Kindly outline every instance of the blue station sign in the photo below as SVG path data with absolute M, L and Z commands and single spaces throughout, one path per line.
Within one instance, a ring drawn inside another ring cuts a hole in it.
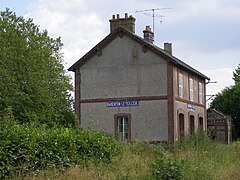
M 107 102 L 106 105 L 108 107 L 124 107 L 135 106 L 139 106 L 139 101 L 122 101 L 118 102 Z
M 195 109 L 195 105 L 193 104 L 187 104 L 187 108 L 190 109 L 196 110 Z

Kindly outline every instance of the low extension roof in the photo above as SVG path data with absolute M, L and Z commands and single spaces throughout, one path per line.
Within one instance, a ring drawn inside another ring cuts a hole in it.
M 221 111 L 214 108 L 210 108 L 208 109 L 207 110 L 207 115 L 208 119 L 212 118 L 216 118 L 211 116 L 213 115 L 212 114 L 214 113 L 218 115 L 223 118 L 230 120 L 232 119 L 230 116 L 226 115 L 224 115 Z
M 99 43 L 94 47 L 87 53 L 69 68 L 68 70 L 71 71 L 75 72 L 77 68 L 81 67 L 84 64 L 89 60 L 95 55 L 96 55 L 99 50 L 104 48 L 105 47 L 114 39 L 118 36 L 122 37 L 125 35 L 129 37 L 135 41 L 148 49 L 158 55 L 164 58 L 168 61 L 172 62 L 176 66 L 181 68 L 189 72 L 191 72 L 204 79 L 210 80 L 211 79 L 200 72 L 190 66 L 174 56 L 173 56 L 166 52 L 162 49 L 155 45 L 150 43 L 137 35 L 133 33 L 132 33 L 125 29 L 121 27 L 119 27 L 116 29 L 111 33 L 107 36 Z

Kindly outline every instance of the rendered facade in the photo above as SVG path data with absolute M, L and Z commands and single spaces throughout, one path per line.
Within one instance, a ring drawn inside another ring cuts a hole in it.
M 110 20 L 110 34 L 106 37 L 68 69 L 75 73 L 75 111 L 82 127 L 85 128 L 91 127 L 97 130 L 104 130 L 117 136 L 120 140 L 127 141 L 131 141 L 135 139 L 154 142 L 163 141 L 178 141 L 184 134 L 193 133 L 200 128 L 206 130 L 206 114 L 205 91 L 206 81 L 210 79 L 172 55 L 172 47 L 171 43 L 165 43 L 162 49 L 153 44 L 153 33 L 148 25 L 144 31 L 144 37 L 142 38 L 135 34 L 135 18 L 126 14 L 124 18 L 120 18 L 119 15 L 115 16 Z

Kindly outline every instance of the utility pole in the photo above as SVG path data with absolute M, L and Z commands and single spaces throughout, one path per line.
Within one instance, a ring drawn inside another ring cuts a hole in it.
M 172 8 L 151 8 L 153 9 L 139 10 L 135 11 L 135 13 L 142 13 L 148 16 L 151 16 L 152 18 L 152 22 L 153 34 L 155 30 L 155 17 L 156 17 L 160 18 L 165 16 L 161 15 L 155 15 L 155 11 L 159 10 L 170 9 Z M 150 12 L 148 11 L 152 11 L 151 15 L 150 13 L 146 13 L 148 12 Z

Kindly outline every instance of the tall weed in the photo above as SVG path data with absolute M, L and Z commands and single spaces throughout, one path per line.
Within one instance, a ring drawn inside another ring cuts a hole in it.
M 181 142 L 177 144 L 177 148 L 180 149 L 189 149 L 199 151 L 205 150 L 209 148 L 213 148 L 211 147 L 215 145 L 214 144 L 212 141 L 204 131 L 199 131 L 193 134 L 186 135 Z
M 222 172 L 229 173 L 229 177 L 233 176 L 237 177 L 236 174 L 239 175 L 238 171 L 240 170 L 240 146 L 236 143 L 229 145 L 223 144 L 219 144 L 214 142 L 203 132 L 199 132 L 193 135 L 190 135 L 184 138 L 183 141 L 178 144 L 175 149 L 175 153 L 178 159 L 183 159 L 184 163 L 184 174 L 186 179 L 222 179 Z M 231 167 L 231 172 L 229 168 L 229 167 Z

